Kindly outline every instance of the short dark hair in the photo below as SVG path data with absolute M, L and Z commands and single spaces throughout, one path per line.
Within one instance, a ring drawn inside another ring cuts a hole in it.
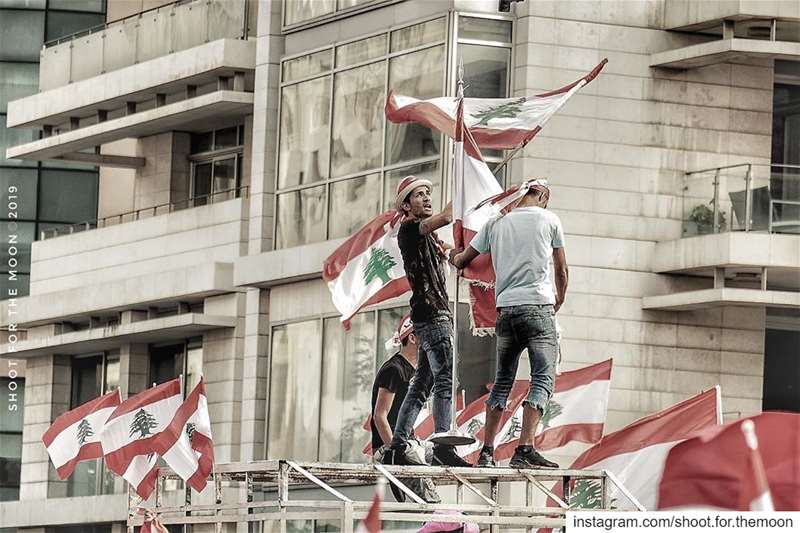
M 401 339 L 401 344 L 403 347 L 407 346 L 408 342 L 409 342 L 410 334 L 405 337 Z

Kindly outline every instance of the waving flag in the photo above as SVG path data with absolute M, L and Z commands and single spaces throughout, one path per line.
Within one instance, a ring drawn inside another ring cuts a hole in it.
M 393 209 L 376 217 L 348 239 L 325 260 L 323 266 L 323 279 L 327 282 L 334 304 L 341 315 L 341 320 L 347 328 L 350 319 L 363 307 L 402 295 L 410 289 L 405 273 L 397 239 L 397 235 L 402 215 Z
M 590 73 L 570 84 L 559 89 L 529 97 L 522 97 L 498 99 L 464 98 L 464 122 L 480 148 L 511 149 L 529 142 L 555 113 L 578 91 L 596 77 L 608 61 L 604 58 Z M 406 96 L 397 95 L 390 91 L 386 104 L 386 116 L 392 123 L 415 122 L 444 133 L 452 138 L 456 138 L 457 101 L 450 97 L 442 97 L 426 100 L 420 100 Z
M 103 457 L 103 450 L 100 440 L 99 435 L 106 422 L 121 401 L 119 389 L 85 403 L 78 407 L 59 416 L 43 435 L 42 440 L 60 479 L 65 479 L 71 475 L 79 462 Z
M 145 455 L 137 455 L 131 460 L 122 476 L 131 486 L 139 497 L 145 500 L 149 498 L 155 488 L 158 476 L 158 454 L 152 452 Z

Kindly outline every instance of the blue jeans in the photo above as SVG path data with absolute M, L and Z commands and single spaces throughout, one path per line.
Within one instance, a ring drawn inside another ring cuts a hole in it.
M 553 305 L 522 305 L 499 308 L 496 324 L 497 346 L 497 364 L 495 381 L 486 404 L 491 408 L 504 409 L 515 380 L 520 356 L 523 349 L 527 348 L 531 369 L 531 384 L 525 403 L 539 409 L 541 414 L 545 411 L 554 388 L 556 360 L 558 351 L 555 323 L 555 314 Z
M 432 391 L 433 395 L 432 408 L 436 433 L 450 430 L 451 421 L 453 342 L 453 328 L 451 316 L 439 316 L 428 322 L 414 324 L 414 331 L 418 345 L 418 359 L 415 373 L 410 382 L 409 388 L 400 410 L 390 447 L 398 447 L 409 439 L 413 431 L 414 423 L 424 403 Z

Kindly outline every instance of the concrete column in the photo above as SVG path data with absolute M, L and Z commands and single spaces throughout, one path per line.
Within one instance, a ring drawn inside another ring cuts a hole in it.
M 189 176 L 190 168 L 188 158 L 190 151 L 190 134 L 183 132 L 166 132 L 140 139 L 141 156 L 145 158 L 148 163 L 142 168 L 137 170 L 134 188 L 134 199 L 135 209 L 144 209 L 159 205 L 184 202 L 188 198 Z M 158 214 L 166 214 L 167 208 L 160 209 Z M 152 213 L 142 213 L 142 216 L 147 216 Z
M 55 497 L 66 496 L 66 483 L 58 479 L 50 464 L 46 450 L 41 440 L 42 435 L 47 429 L 55 418 L 69 409 L 70 402 L 71 365 L 69 356 L 48 355 L 29 359 L 26 368 L 26 381 L 20 495 L 20 500 L 35 500 L 47 498 L 49 493 Z
M 270 341 L 269 318 L 269 291 L 256 288 L 247 290 L 244 348 L 244 370 L 242 383 L 241 444 L 241 461 L 260 460 L 265 459 L 265 437 L 269 375 L 269 351 Z
M 140 343 L 131 343 L 120 346 L 120 388 L 123 399 L 142 391 L 149 387 L 148 379 L 149 371 L 149 354 L 147 345 Z

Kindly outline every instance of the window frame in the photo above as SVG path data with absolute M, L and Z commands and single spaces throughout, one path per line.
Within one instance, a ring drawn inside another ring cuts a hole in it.
M 325 14 L 291 24 L 286 25 L 286 16 L 287 10 L 285 5 L 287 0 L 281 1 L 281 33 L 285 35 L 291 33 L 301 30 L 311 28 L 321 24 L 328 23 L 360 13 L 369 11 L 391 5 L 404 0 L 372 0 L 361 5 L 357 5 L 346 8 L 339 9 L 339 0 L 335 0 L 334 9 L 332 13 Z
M 233 192 L 232 197 L 226 199 L 239 198 L 242 180 L 245 142 L 243 124 L 237 124 L 211 130 L 212 138 L 212 149 L 204 152 L 193 153 L 188 156 L 190 164 L 190 176 L 187 203 L 187 207 L 197 207 L 214 203 L 215 196 L 223 192 Z M 217 191 L 215 187 L 214 170 L 214 163 L 228 159 L 234 159 L 234 188 L 221 191 Z M 194 195 L 197 167 L 204 164 L 211 164 L 210 191 L 206 197 L 198 197 Z M 215 148 L 218 131 L 236 127 L 237 145 L 219 149 Z M 198 202 L 198 198 L 204 198 L 203 204 Z

